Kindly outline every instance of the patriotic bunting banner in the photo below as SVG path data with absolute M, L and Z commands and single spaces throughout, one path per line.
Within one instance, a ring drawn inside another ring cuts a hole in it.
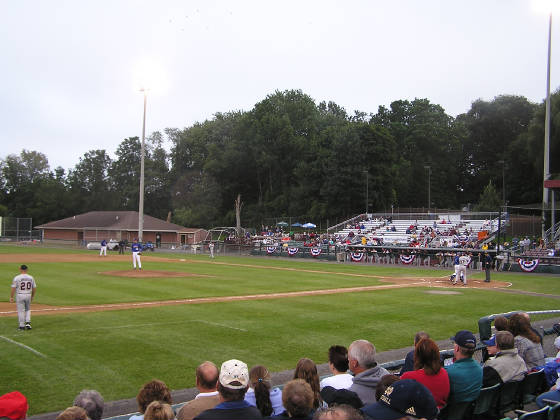
M 361 262 L 364 258 L 365 254 L 362 252 L 352 252 L 351 255 L 351 260 L 355 262 Z
M 415 255 L 409 255 L 401 254 L 400 257 L 400 261 L 404 264 L 410 264 L 414 261 L 415 257 Z
M 269 247 L 271 246 L 267 247 L 266 246 L 266 250 L 268 254 L 272 254 L 276 251 L 276 247 L 274 246 Z
M 531 272 L 535 270 L 539 263 L 539 259 L 526 260 L 519 258 L 518 263 L 521 269 L 525 272 Z
M 287 250 L 289 255 L 294 255 L 298 253 L 299 252 L 299 248 L 297 247 L 288 247 Z
M 313 257 L 316 257 L 320 255 L 322 251 L 322 249 L 320 248 L 311 248 L 310 252 Z

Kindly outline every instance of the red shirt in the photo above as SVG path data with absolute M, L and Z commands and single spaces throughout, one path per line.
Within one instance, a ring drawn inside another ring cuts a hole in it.
M 432 394 L 439 409 L 445 406 L 449 395 L 450 389 L 449 377 L 445 369 L 441 368 L 437 375 L 427 375 L 423 369 L 405 372 L 400 378 L 403 379 L 414 379 L 428 388 Z

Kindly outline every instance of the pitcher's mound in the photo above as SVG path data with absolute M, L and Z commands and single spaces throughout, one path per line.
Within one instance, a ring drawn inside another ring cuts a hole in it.
M 194 276 L 199 277 L 209 277 L 205 275 L 182 272 L 159 271 L 153 270 L 135 270 L 131 270 L 117 271 L 110 271 L 100 272 L 100 274 L 106 275 L 123 277 L 144 278 L 149 278 L 190 277 Z

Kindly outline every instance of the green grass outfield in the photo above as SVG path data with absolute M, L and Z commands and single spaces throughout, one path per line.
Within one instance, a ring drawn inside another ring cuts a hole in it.
M 15 389 L 23 392 L 30 401 L 30 415 L 64 409 L 82 389 L 98 389 L 107 401 L 134 397 L 142 384 L 153 378 L 163 379 L 172 390 L 194 386 L 194 370 L 201 361 L 211 360 L 218 364 L 230 358 L 239 358 L 249 365 L 264 364 L 273 372 L 293 368 L 300 357 L 308 357 L 319 363 L 325 363 L 328 347 L 333 344 L 349 345 L 354 339 L 363 338 L 373 341 L 379 352 L 409 346 L 415 331 L 427 330 L 435 340 L 446 339 L 459 329 L 477 330 L 477 319 L 487 314 L 517 310 L 545 310 L 558 308 L 559 301 L 552 297 L 505 293 L 491 290 L 461 289 L 458 295 L 437 295 L 425 293 L 429 288 L 407 288 L 328 295 L 152 307 L 100 312 L 62 314 L 32 317 L 33 331 L 21 333 L 16 330 L 17 322 L 15 317 L 0 317 L 0 395 Z M 376 276 L 422 277 L 447 275 L 450 271 L 418 269 L 404 267 L 325 263 L 301 260 L 293 261 L 262 257 L 219 257 L 213 262 L 206 256 L 155 253 L 148 256 L 167 256 L 174 261 L 151 262 L 145 257 L 143 264 L 145 269 L 203 274 L 211 277 L 157 278 L 131 278 L 100 275 L 101 271 L 130 270 L 131 261 L 55 262 L 57 254 L 95 255 L 95 251 L 60 250 L 28 247 L 0 246 L 0 253 L 5 260 L 11 256 L 2 254 L 45 253 L 52 255 L 53 262 L 29 263 L 30 273 L 37 279 L 38 287 L 35 303 L 62 306 L 152 301 L 220 296 L 243 295 L 377 285 L 384 284 Z M 493 273 L 491 279 L 511 282 L 514 289 L 560 296 L 560 279 L 549 275 Z M 0 263 L 0 274 L 4 284 L 3 303 L 8 301 L 11 281 L 23 259 L 14 257 L 12 262 Z M 471 276 L 482 280 L 482 272 Z

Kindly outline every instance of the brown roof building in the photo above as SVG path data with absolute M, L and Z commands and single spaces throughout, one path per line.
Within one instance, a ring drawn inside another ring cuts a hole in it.
M 71 241 L 81 243 L 113 239 L 118 241 L 123 240 L 133 241 L 138 235 L 139 213 L 134 211 L 94 211 L 51 222 L 34 227 L 42 231 L 42 237 L 44 241 Z M 187 228 L 152 217 L 144 214 L 143 237 L 144 242 L 150 241 L 167 245 L 180 245 L 197 243 L 205 239 L 207 234 L 206 230 L 198 228 Z

